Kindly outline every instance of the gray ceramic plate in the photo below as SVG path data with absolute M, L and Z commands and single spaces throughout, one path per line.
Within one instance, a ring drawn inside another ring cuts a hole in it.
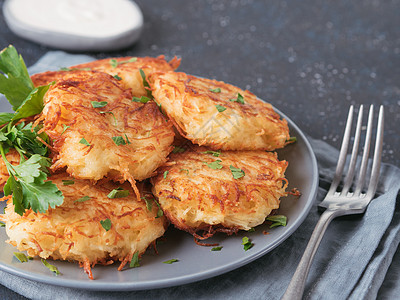
M 292 196 L 282 199 L 279 213 L 288 216 L 288 223 L 286 227 L 277 227 L 270 230 L 267 225 L 258 226 L 255 232 L 243 232 L 235 236 L 217 235 L 210 240 L 221 244 L 224 248 L 220 251 L 210 251 L 210 247 L 202 247 L 195 244 L 192 236 L 187 233 L 179 231 L 171 227 L 167 230 L 165 243 L 158 246 L 159 255 L 154 254 L 154 250 L 150 249 L 142 256 L 140 267 L 117 272 L 117 265 L 103 266 L 96 266 L 92 269 L 95 280 L 89 280 L 78 264 L 58 261 L 49 261 L 58 267 L 61 275 L 55 276 L 37 258 L 27 263 L 20 263 L 12 253 L 18 250 L 4 242 L 7 238 L 4 228 L 0 228 L 0 269 L 13 274 L 32 280 L 60 286 L 93 290 L 123 291 L 152 289 L 180 285 L 205 279 L 236 269 L 264 255 L 279 245 L 293 233 L 301 224 L 307 215 L 315 198 L 318 184 L 318 171 L 315 157 L 309 144 L 304 135 L 296 125 L 289 119 L 282 114 L 289 122 L 291 136 L 297 136 L 297 142 L 279 151 L 279 157 L 288 161 L 289 165 L 286 174 L 290 183 L 289 190 L 295 187 L 299 189 L 303 195 L 298 199 Z M 250 250 L 244 251 L 241 244 L 243 236 L 248 236 L 255 245 Z M 178 259 L 178 262 L 171 264 L 164 264 L 163 262 L 170 259 Z M 6 110 L 5 103 L 1 100 L 0 111 Z M 264 230 L 269 231 L 268 235 L 263 234 Z

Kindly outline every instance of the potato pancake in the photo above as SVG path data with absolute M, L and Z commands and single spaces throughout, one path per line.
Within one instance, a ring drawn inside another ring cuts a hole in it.
M 131 89 L 133 96 L 139 97 L 148 95 L 147 89 L 144 86 L 142 77 L 139 70 L 143 70 L 145 76 L 149 76 L 152 72 L 161 71 L 166 72 L 175 70 L 180 65 L 180 60 L 175 57 L 168 63 L 163 55 L 156 58 L 150 57 L 121 57 L 98 60 L 66 68 L 65 71 L 49 71 L 33 75 L 31 78 L 35 86 L 46 85 L 54 81 L 62 79 L 66 73 L 77 70 L 96 71 L 104 72 L 121 79 L 120 81 L 124 88 Z
M 158 205 L 147 206 L 144 201 L 138 201 L 129 183 L 121 186 L 111 182 L 105 182 L 92 185 L 90 181 L 73 179 L 63 172 L 49 178 L 62 192 L 64 196 L 64 203 L 60 206 L 53 209 L 51 208 L 45 213 L 36 213 L 29 209 L 21 216 L 14 212 L 11 196 L 8 197 L 7 206 L 4 213 L 0 218 L 6 225 L 6 231 L 9 238 L 8 243 L 18 248 L 19 251 L 27 251 L 28 255 L 59 260 L 75 261 L 80 263 L 92 280 L 91 266 L 98 264 L 103 264 L 107 265 L 117 261 L 121 261 L 120 270 L 130 261 L 135 253 L 142 254 L 152 242 L 164 234 L 167 224 L 166 217 L 158 215 Z M 124 197 L 111 199 L 107 196 L 114 190 L 119 189 L 129 194 Z M 149 201 L 153 201 L 151 193 L 145 191 L 144 187 L 139 187 L 142 196 L 146 197 Z
M 195 77 L 184 73 L 172 72 L 154 73 L 150 75 L 149 80 L 154 98 L 166 113 L 180 133 L 195 144 L 208 146 L 214 149 L 231 150 L 272 150 L 284 147 L 290 137 L 287 122 L 276 113 L 271 105 L 260 100 L 250 92 L 220 81 Z
M 210 233 L 217 231 L 232 233 L 240 229 L 247 230 L 255 226 L 262 224 L 271 211 L 279 207 L 281 197 L 286 195 L 285 191 L 287 184 L 284 174 L 288 162 L 278 160 L 276 153 L 261 151 L 227 151 L 217 152 L 205 147 L 194 146 L 181 153 L 171 154 L 169 162 L 158 170 L 158 175 L 151 179 L 153 186 L 153 193 L 157 198 L 167 218 L 178 228 L 189 232 L 196 237 L 200 237 L 196 232 L 203 231 Z
M 135 180 L 142 180 L 151 176 L 158 166 L 165 162 L 170 151 L 174 136 L 171 122 L 167 121 L 160 112 L 158 106 L 152 101 L 145 103 L 132 101 L 132 96 L 129 90 L 122 88 L 118 80 L 105 73 L 89 71 L 74 71 L 50 87 L 44 98 L 44 108 L 42 114 L 37 122 L 43 121 L 43 128 L 50 138 L 54 155 L 51 170 L 56 171 L 64 168 L 73 178 L 98 180 L 104 177 L 119 181 L 129 180 L 134 188 Z

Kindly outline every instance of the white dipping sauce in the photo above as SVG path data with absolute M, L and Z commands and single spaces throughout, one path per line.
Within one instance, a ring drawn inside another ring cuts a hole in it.
M 7 0 L 3 7 L 5 18 L 10 28 L 17 34 L 25 38 L 36 41 L 43 44 L 65 49 L 80 50 L 103 50 L 106 48 L 113 50 L 126 46 L 138 38 L 143 24 L 143 17 L 141 12 L 137 5 L 133 2 L 128 0 Z M 65 42 L 65 38 L 71 39 Z M 108 46 L 103 42 L 109 42 Z

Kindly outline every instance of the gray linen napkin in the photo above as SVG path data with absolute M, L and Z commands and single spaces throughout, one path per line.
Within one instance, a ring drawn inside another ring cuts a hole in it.
M 400 169 L 392 165 L 382 164 L 381 179 L 378 188 L 379 197 L 372 201 L 364 215 L 343 217 L 334 220 L 329 227 L 318 251 L 307 281 L 305 299 L 375 299 L 379 293 L 380 297 L 398 296 L 400 289 L 399 275 L 400 263 L 391 263 L 400 240 L 400 212 L 398 203 L 400 184 Z M 316 202 L 304 222 L 295 233 L 278 247 L 261 258 L 241 268 L 213 278 L 181 286 L 147 291 L 121 292 L 96 292 L 53 286 L 28 280 L 0 271 L 0 283 L 10 289 L 28 298 L 35 299 L 184 299 L 258 299 L 280 299 L 284 292 L 292 276 L 309 239 L 312 231 L 319 218 L 316 206 L 323 198 L 332 179 L 338 155 L 338 151 L 324 142 L 309 138 L 318 161 L 320 176 L 320 184 Z M 56 51 L 47 53 L 35 66 L 29 69 L 31 73 L 67 66 L 91 60 L 90 57 L 71 55 Z M 381 290 L 382 283 L 390 265 L 390 272 Z M 58 65 L 60 61 L 64 62 L 62 66 Z

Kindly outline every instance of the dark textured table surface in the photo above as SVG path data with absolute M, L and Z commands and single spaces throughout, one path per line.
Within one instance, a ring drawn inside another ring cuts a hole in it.
M 383 161 L 400 166 L 400 124 L 400 1 L 361 0 L 357 1 L 318 1 L 314 0 L 292 1 L 259 1 L 245 0 L 223 1 L 169 1 L 141 0 L 137 2 L 143 11 L 145 24 L 141 39 L 133 46 L 122 51 L 103 53 L 85 53 L 100 58 L 112 56 L 156 56 L 164 53 L 168 59 L 176 55 L 182 58 L 181 71 L 201 76 L 222 80 L 250 90 L 261 98 L 269 101 L 288 116 L 306 133 L 338 147 L 340 143 L 347 111 L 350 105 L 368 104 L 385 105 L 386 120 Z M 0 14 L 0 48 L 13 44 L 23 56 L 27 65 L 32 65 L 44 54 L 51 49 L 19 38 L 10 31 Z

